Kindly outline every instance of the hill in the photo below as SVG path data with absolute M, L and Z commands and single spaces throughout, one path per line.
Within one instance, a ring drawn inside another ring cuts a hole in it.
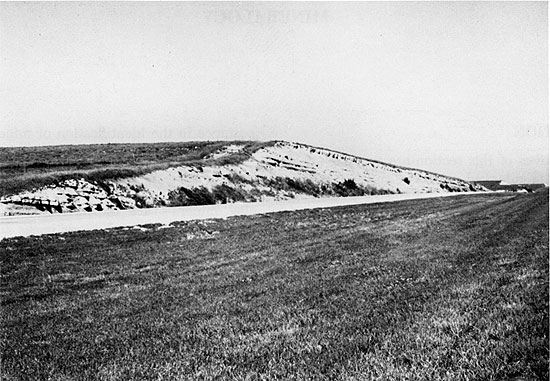
M 462 180 L 417 169 L 407 168 L 303 144 L 280 141 L 265 142 L 236 141 L 232 142 L 205 142 L 38 147 L 28 148 L 0 148 L 0 191 L 3 214 L 60 213 L 82 211 L 95 211 L 168 206 L 197 205 L 236 202 L 251 202 L 306 197 L 352 196 L 397 193 L 421 193 L 483 191 L 483 187 Z

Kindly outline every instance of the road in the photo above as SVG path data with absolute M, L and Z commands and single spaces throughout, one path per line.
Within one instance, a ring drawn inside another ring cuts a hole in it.
M 472 194 L 479 194 L 479 192 L 459 193 L 405 194 L 347 197 L 296 199 L 281 201 L 250 203 L 241 203 L 195 206 L 175 207 L 80 213 L 0 217 L 0 239 L 12 237 L 48 234 L 85 230 L 92 230 L 157 223 L 166 224 L 176 221 L 184 221 L 208 219 L 286 211 L 353 205 L 392 202 L 406 200 L 440 197 L 461 196 Z

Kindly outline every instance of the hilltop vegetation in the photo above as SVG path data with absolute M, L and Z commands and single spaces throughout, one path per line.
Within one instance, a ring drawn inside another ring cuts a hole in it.
M 439 380 L 548 380 L 548 197 L 547 193 L 520 195 L 489 194 L 281 213 L 198 222 L 174 223 L 168 228 L 154 225 L 133 229 L 120 229 L 2 240 L 0 244 L 0 354 L 0 372 L 7 380 L 64 379 L 108 380 L 113 379 L 182 379 Z

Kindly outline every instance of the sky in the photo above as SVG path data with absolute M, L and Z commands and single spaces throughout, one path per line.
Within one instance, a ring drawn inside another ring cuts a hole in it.
M 193 2 L 84 3 L 74 2 L 0 3 L 0 146 L 8 146 L 208 140 L 288 140 L 323 147 L 404 166 L 420 168 L 468 180 L 499 179 L 512 183 L 548 181 L 549 134 L 548 93 L 548 6 L 546 2 L 360 2 L 343 3 Z

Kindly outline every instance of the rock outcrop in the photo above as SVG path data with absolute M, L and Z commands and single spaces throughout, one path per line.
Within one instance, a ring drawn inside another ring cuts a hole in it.
M 248 159 L 237 164 L 217 165 L 192 165 L 178 166 L 156 171 L 140 176 L 115 180 L 89 181 L 82 179 L 70 179 L 38 189 L 31 190 L 1 198 L 4 214 L 19 214 L 17 207 L 26 206 L 35 208 L 36 213 L 90 212 L 151 207 L 276 200 L 300 197 L 320 197 L 401 193 L 420 193 L 486 191 L 483 187 L 458 179 L 415 169 L 404 168 L 325 149 L 297 143 L 278 142 L 273 145 L 262 148 L 252 153 Z M 211 156 L 217 158 L 240 151 L 242 147 L 230 145 Z

